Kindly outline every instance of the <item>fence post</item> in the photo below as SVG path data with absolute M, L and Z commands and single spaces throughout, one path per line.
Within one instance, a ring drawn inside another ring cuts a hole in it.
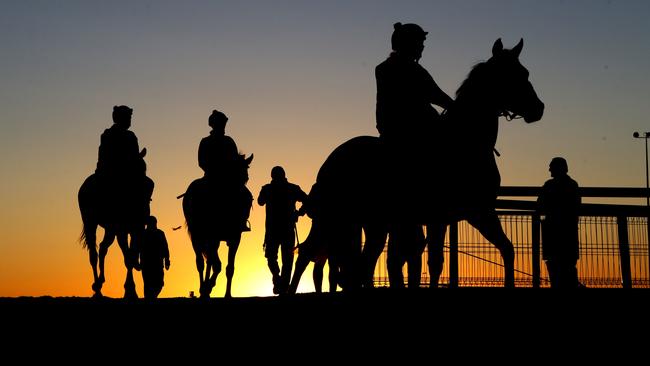
M 532 275 L 532 288 L 539 288 L 541 280 L 540 265 L 540 238 L 541 224 L 540 215 L 536 213 L 532 213 L 531 229 L 532 251 L 531 255 Z
M 623 288 L 632 288 L 630 257 L 629 242 L 627 224 L 627 216 L 617 216 L 618 235 L 620 258 L 621 269 L 621 273 L 623 284 Z
M 458 221 L 452 222 L 449 226 L 449 241 L 450 245 L 449 256 L 449 288 L 457 288 L 459 284 L 459 274 L 458 257 L 459 253 L 458 242 Z

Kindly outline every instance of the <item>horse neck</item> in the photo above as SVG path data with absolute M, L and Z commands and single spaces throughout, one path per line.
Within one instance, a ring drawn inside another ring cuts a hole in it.
M 453 126 L 452 128 L 457 131 L 457 134 L 461 134 L 470 141 L 476 140 L 476 143 L 482 145 L 488 143 L 492 148 L 496 143 L 498 128 L 498 122 L 499 110 L 492 94 L 485 88 L 478 88 L 471 90 L 466 90 L 462 95 L 458 95 L 453 107 L 449 112 L 449 119 Z

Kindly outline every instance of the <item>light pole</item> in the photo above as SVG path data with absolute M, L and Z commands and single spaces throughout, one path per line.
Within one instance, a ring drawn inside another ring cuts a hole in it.
M 643 135 L 640 135 L 639 132 L 634 132 L 633 135 L 634 138 L 645 138 L 645 155 L 646 177 L 646 203 L 648 211 L 647 223 L 647 227 L 648 235 L 647 233 L 648 247 L 648 262 L 649 260 L 648 267 L 650 273 L 650 194 L 647 192 L 650 187 L 650 182 L 649 184 L 650 179 L 648 173 L 648 139 L 650 136 L 650 132 L 644 132 Z
M 650 181 L 648 169 L 648 138 L 650 138 L 650 132 L 644 132 L 642 136 L 639 132 L 634 132 L 633 135 L 634 138 L 641 138 L 645 139 L 645 160 L 646 182 L 646 189 L 649 190 L 650 188 Z M 649 208 L 650 206 L 650 196 L 646 190 L 646 203 Z

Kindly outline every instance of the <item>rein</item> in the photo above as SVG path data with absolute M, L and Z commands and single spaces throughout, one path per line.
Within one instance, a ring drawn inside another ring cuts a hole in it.
M 500 118 L 501 116 L 506 118 L 507 121 L 511 121 L 515 119 L 519 119 L 523 118 L 523 117 L 514 113 L 512 113 L 506 110 L 503 110 L 497 114 Z

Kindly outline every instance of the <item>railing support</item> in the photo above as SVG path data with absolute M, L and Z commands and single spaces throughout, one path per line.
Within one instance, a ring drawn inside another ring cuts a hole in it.
M 531 238 L 532 242 L 531 254 L 532 282 L 532 288 L 539 288 L 541 281 L 541 271 L 540 273 L 541 260 L 540 256 L 541 250 L 540 240 L 541 224 L 540 215 L 535 213 L 536 214 L 532 214 L 531 227 Z
M 452 222 L 449 226 L 449 241 L 450 245 L 449 256 L 449 288 L 457 288 L 459 284 L 459 265 L 458 261 L 459 259 L 458 236 L 458 221 Z
M 623 288 L 632 288 L 631 266 L 630 261 L 629 239 L 628 234 L 627 221 L 627 217 L 623 216 L 617 216 L 618 235 L 619 243 L 620 260 L 622 281 L 623 283 Z

